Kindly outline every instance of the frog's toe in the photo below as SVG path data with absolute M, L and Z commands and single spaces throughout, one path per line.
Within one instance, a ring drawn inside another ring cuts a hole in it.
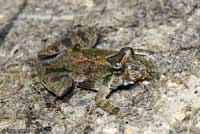
M 116 107 L 113 105 L 112 105 L 110 101 L 102 101 L 102 104 L 100 105 L 99 106 L 104 110 L 112 114 L 118 114 L 118 113 L 120 110 L 120 108 Z
M 120 108 L 116 107 L 113 105 L 112 105 L 110 101 L 104 100 L 102 100 L 98 102 L 96 101 L 97 106 L 104 110 L 104 111 L 108 112 L 112 114 L 118 114 L 118 113 L 120 110 Z
M 112 108 L 110 113 L 114 114 L 118 114 L 120 110 L 120 108 L 119 107 L 116 107 Z

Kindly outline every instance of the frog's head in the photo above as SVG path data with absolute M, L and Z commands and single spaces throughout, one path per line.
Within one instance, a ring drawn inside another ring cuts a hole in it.
M 154 69 L 152 64 L 144 58 L 134 53 L 133 49 L 129 47 L 125 47 L 120 50 L 119 55 L 122 55 L 121 61 L 120 62 L 116 62 L 115 67 L 112 68 L 115 70 L 117 70 L 117 73 L 114 73 L 121 76 L 121 80 L 125 86 L 128 85 L 133 84 L 136 82 L 141 81 L 145 79 L 152 79 L 156 74 L 155 70 Z
M 109 65 L 115 70 L 121 70 L 124 66 L 126 62 L 128 62 L 129 57 L 133 56 L 134 54 L 134 52 L 132 48 L 128 47 L 123 47 L 125 48 L 121 48 L 121 50 L 116 54 L 109 57 L 106 58 L 108 59 L 106 59 Z
M 119 86 L 126 85 L 134 84 L 137 78 L 137 77 L 141 77 L 139 76 L 137 76 L 137 72 L 135 71 L 134 64 L 132 63 L 134 60 L 134 52 L 132 48 L 128 47 L 124 47 L 116 54 L 108 58 L 107 60 L 110 64 L 113 70 L 114 77 L 114 81 L 113 85 L 115 88 Z
M 128 47 L 125 47 L 123 48 L 119 51 L 119 54 L 123 55 L 122 56 L 122 58 L 119 64 L 120 64 L 121 68 L 120 67 L 121 71 L 121 74 L 119 74 L 123 76 L 122 77 L 123 85 L 127 86 L 126 85 L 134 84 L 136 79 L 138 78 L 135 78 L 135 68 L 133 66 L 132 62 L 134 58 L 134 52 L 132 48 Z

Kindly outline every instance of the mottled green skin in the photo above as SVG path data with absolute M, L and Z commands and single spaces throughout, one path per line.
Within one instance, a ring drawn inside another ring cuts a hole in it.
M 56 43 L 39 52 L 38 55 L 39 60 L 36 66 L 40 80 L 46 88 L 57 96 L 61 97 L 67 94 L 71 89 L 72 85 L 82 88 L 94 90 L 99 91 L 95 97 L 96 105 L 106 111 L 113 114 L 117 114 L 119 112 L 119 108 L 114 106 L 111 102 L 106 99 L 112 90 L 116 89 L 120 86 L 126 86 L 140 81 L 154 78 L 157 74 L 152 63 L 142 56 L 134 54 L 133 49 L 128 47 L 124 47 L 119 51 L 111 51 L 102 49 L 92 48 L 81 48 L 81 41 L 76 42 L 77 36 L 75 40 L 72 36 L 72 39 L 75 43 L 67 45 L 62 43 Z M 95 39 L 96 35 L 94 36 L 90 36 L 88 40 L 84 37 L 84 41 L 85 40 L 92 43 Z M 75 36 L 74 32 L 72 35 Z
M 47 86 L 52 89 L 49 90 L 53 90 L 54 94 L 56 89 L 57 90 L 61 90 L 55 87 L 54 89 L 54 83 L 51 81 L 47 81 L 47 79 L 52 73 L 56 75 L 56 73 L 61 74 L 59 73 L 66 74 L 69 78 L 67 79 L 71 79 L 71 81 L 75 82 L 77 86 L 79 86 L 83 88 L 94 88 L 96 81 L 101 82 L 101 84 L 106 83 L 106 79 L 108 79 L 112 74 L 113 70 L 106 62 L 105 57 L 115 52 L 105 50 L 95 49 L 89 49 L 81 50 L 79 51 L 68 48 L 61 54 L 60 54 L 59 58 L 53 60 L 49 62 L 43 63 L 42 64 L 39 68 L 39 75 L 40 79 L 44 82 L 45 85 L 49 85 Z M 57 96 L 61 96 L 65 94 L 56 94 Z M 99 59 L 94 59 L 98 57 L 102 57 Z

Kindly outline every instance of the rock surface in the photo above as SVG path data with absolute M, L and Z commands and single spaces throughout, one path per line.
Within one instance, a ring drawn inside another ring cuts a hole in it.
M 23 10 L 19 13 L 18 17 L 14 17 L 22 7 L 23 0 L 4 0 L 0 2 L 0 69 L 0 128 L 2 132 L 21 129 L 26 130 L 30 130 L 36 133 L 42 132 L 51 133 L 103 133 L 113 134 L 117 133 L 152 134 L 170 134 L 179 133 L 184 134 L 187 132 L 194 134 L 199 134 L 200 130 L 199 107 L 200 109 L 200 5 L 200 0 L 155 0 L 151 1 L 143 0 L 86 0 L 82 1 L 76 0 L 47 0 L 43 1 L 39 0 L 28 0 Z M 42 97 L 42 94 L 32 86 L 34 82 L 31 75 L 31 68 L 25 64 L 26 59 L 35 58 L 38 51 L 58 40 L 73 26 L 78 24 L 97 27 L 104 31 L 104 35 L 98 42 L 97 47 L 102 48 L 119 50 L 122 46 L 129 46 L 138 49 L 145 49 L 149 58 L 155 63 L 160 73 L 160 79 L 153 81 L 145 81 L 129 90 L 116 91 L 109 99 L 122 108 L 122 112 L 118 115 L 111 115 L 98 108 L 93 115 L 87 116 L 87 110 L 94 101 L 95 93 L 91 92 L 78 90 L 74 95 L 63 101 L 58 101 L 56 105 L 49 105 L 48 100 Z M 10 26 L 5 30 L 6 25 L 13 23 Z

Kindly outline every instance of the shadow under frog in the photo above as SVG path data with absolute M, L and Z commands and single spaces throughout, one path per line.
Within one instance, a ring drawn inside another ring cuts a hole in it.
M 95 43 L 97 36 L 94 31 L 90 31 L 93 29 L 88 28 L 88 29 L 73 31 L 71 35 L 67 39 L 71 41 L 62 42 L 58 42 L 42 50 L 38 54 L 38 58 L 36 66 L 35 66 L 37 70 L 39 79 L 43 86 L 56 96 L 58 97 L 62 97 L 66 95 L 71 91 L 74 86 L 85 89 L 93 90 L 97 92 L 95 99 L 96 105 L 102 109 L 112 114 L 116 114 L 121 110 L 116 106 L 114 106 L 107 98 L 113 90 L 120 88 L 118 87 L 133 85 L 140 81 L 154 78 L 156 74 L 154 67 L 149 61 L 142 56 L 135 54 L 132 48 L 128 47 L 121 48 L 121 51 L 114 51 L 102 49 L 94 48 L 89 48 L 85 47 L 85 43 L 91 46 Z M 87 30 L 90 32 L 85 33 Z

